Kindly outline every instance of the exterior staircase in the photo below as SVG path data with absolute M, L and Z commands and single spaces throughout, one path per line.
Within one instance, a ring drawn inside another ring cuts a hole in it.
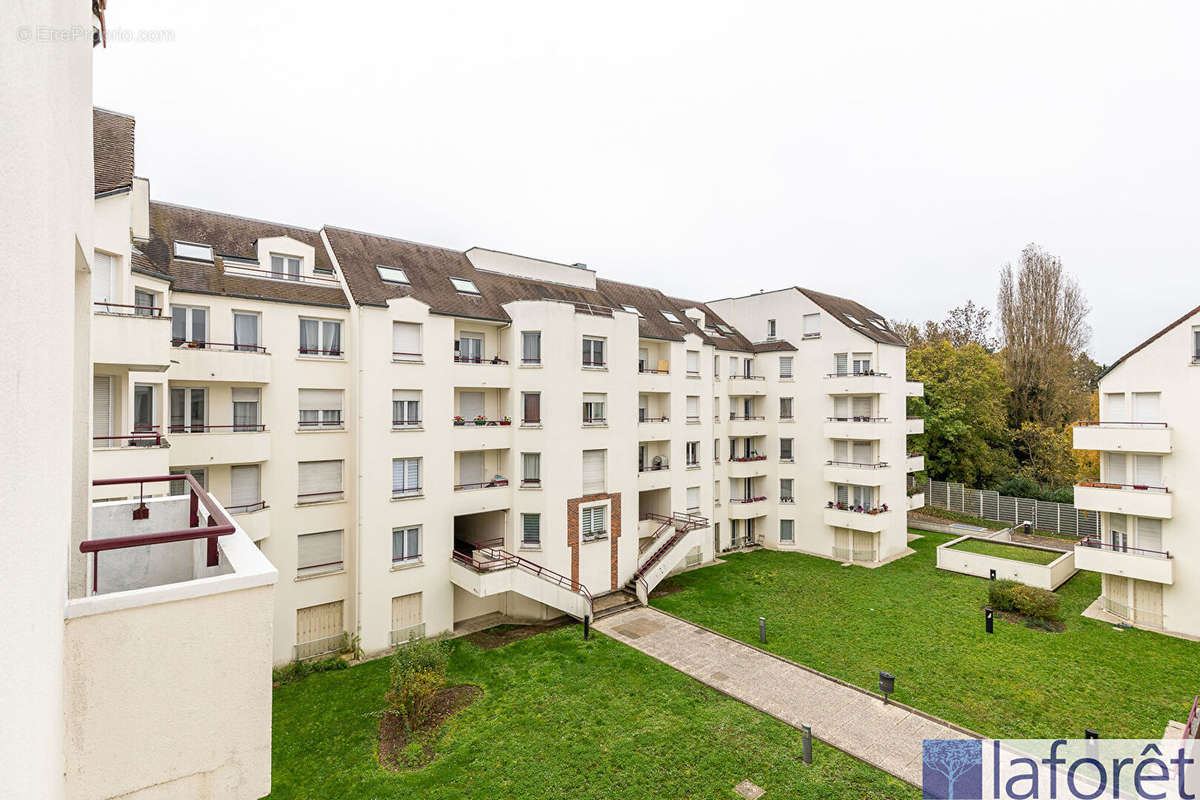
M 594 615 L 592 595 L 583 584 L 502 549 L 503 539 L 466 545 L 457 542 L 451 558 L 450 580 L 453 584 L 478 597 L 486 597 L 506 592 L 514 592 L 559 610 L 578 620 L 591 619 Z
M 670 516 L 649 514 L 648 518 L 660 524 L 650 539 L 651 544 L 639 552 L 639 566 L 624 590 L 633 594 L 642 605 L 646 605 L 651 591 L 670 573 L 688 551 L 700 543 L 700 535 L 696 532 L 709 526 L 709 519 L 695 515 L 678 512 Z

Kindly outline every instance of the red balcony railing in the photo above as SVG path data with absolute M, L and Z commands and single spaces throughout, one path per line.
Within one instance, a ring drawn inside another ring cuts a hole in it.
M 1078 545 L 1085 547 L 1120 553 L 1128 553 L 1141 556 L 1172 559 L 1170 552 L 1121 545 L 1103 541 L 1097 538 L 1086 537 L 1079 540 Z
M 263 432 L 267 430 L 265 424 L 243 424 L 221 425 L 197 424 L 185 424 L 177 425 L 173 424 L 168 426 L 168 433 L 200 433 L 223 432 Z
M 1145 491 L 1153 493 L 1169 493 L 1169 489 L 1166 487 L 1143 484 L 1130 484 L 1093 480 L 1089 481 L 1081 481 L 1077 486 L 1088 488 L 1092 488 L 1122 490 Z
M 455 491 L 466 491 L 484 488 L 501 487 L 510 485 L 508 479 L 496 479 L 489 481 L 479 482 L 458 484 L 453 487 Z
M 267 352 L 265 347 L 257 344 L 227 343 L 173 338 L 170 343 L 174 347 L 184 349 L 206 349 L 210 350 L 265 353 Z M 301 352 L 311 352 L 302 348 Z
M 521 481 L 521 488 L 540 488 L 542 484 L 540 478 L 523 478 Z
M 135 305 L 105 302 L 94 302 L 94 307 L 95 311 L 112 314 L 116 314 L 130 316 L 161 317 L 162 313 L 162 308 L 151 305 Z
M 341 357 L 345 352 L 341 349 L 324 349 L 302 346 L 297 349 L 300 355 L 310 355 L 334 357 Z
M 167 446 L 167 442 L 162 433 L 157 431 L 136 431 L 130 434 L 93 436 L 93 448 L 153 447 Z
M 469 426 L 511 426 L 511 418 L 491 419 L 484 417 L 478 417 L 471 419 L 466 419 L 460 416 L 454 416 L 452 420 L 453 425 L 457 427 Z
M 85 540 L 79 545 L 80 552 L 92 554 L 93 581 L 92 592 L 98 592 L 99 552 L 207 538 L 206 564 L 209 568 L 219 565 L 218 537 L 234 533 L 236 529 L 226 512 L 200 485 L 193 475 L 174 475 L 126 478 L 97 479 L 92 481 L 92 486 L 139 485 L 138 506 L 132 510 L 132 521 L 149 519 L 149 508 L 145 503 L 145 485 L 149 483 L 168 483 L 182 480 L 189 492 L 189 528 L 156 533 L 135 534 L 127 536 Z
M 269 507 L 265 501 L 260 501 L 253 503 L 234 506 L 227 506 L 226 510 L 229 514 L 234 515 L 246 513 L 251 513 L 263 510 Z
M 764 455 L 755 455 L 753 456 L 731 457 L 728 461 L 735 463 L 740 463 L 764 461 L 768 458 Z
M 652 416 L 639 416 L 639 422 L 668 422 L 669 418 L 666 416 L 660 416 L 656 417 Z

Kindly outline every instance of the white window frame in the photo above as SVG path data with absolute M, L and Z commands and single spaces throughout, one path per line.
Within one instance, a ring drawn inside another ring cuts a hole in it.
M 304 487 L 298 485 L 297 505 L 304 505 L 327 502 L 344 500 L 345 467 L 343 459 L 316 459 L 318 460 L 298 462 L 298 474 L 302 471 L 305 465 L 312 464 L 321 464 L 336 463 L 338 467 L 338 479 L 336 488 L 300 494 L 299 489 Z
M 682 324 L 681 320 L 672 312 L 664 310 L 661 311 L 662 316 L 670 322 L 674 324 Z
M 385 265 L 377 264 L 376 268 L 379 278 L 386 283 L 400 285 L 411 285 L 408 276 L 404 269 Z
M 606 413 L 606 394 L 599 394 L 585 393 L 582 405 L 582 421 L 585 426 L 601 426 L 607 424 Z
M 520 547 L 523 549 L 532 549 L 541 547 L 541 512 L 526 512 L 521 514 L 521 536 Z M 532 521 L 535 524 L 532 525 L 534 536 L 530 537 L 531 526 L 528 524 Z
M 794 520 L 788 519 L 780 519 L 780 533 L 779 538 L 781 543 L 794 544 Z
M 396 526 L 392 530 L 392 565 L 420 563 L 423 559 L 423 531 L 421 525 Z M 397 554 L 397 534 L 399 534 L 400 552 Z M 415 533 L 415 553 L 412 545 L 413 533 Z
M 209 245 L 181 240 L 174 240 L 173 245 L 173 249 L 174 257 L 188 260 L 209 262 L 213 262 L 213 247 Z
M 527 488 L 541 488 L 541 482 L 540 472 L 541 462 L 541 452 L 522 452 L 521 457 L 522 472 L 521 475 L 521 486 Z M 533 470 L 529 469 L 531 463 L 536 467 Z M 531 474 L 533 471 L 537 475 Z
M 449 280 L 456 291 L 461 294 L 473 295 L 477 296 L 481 294 L 473 280 L 455 277 L 449 277 Z
M 423 361 L 423 324 L 398 320 L 393 320 L 393 351 L 392 355 L 393 361 L 419 363 Z M 410 352 L 397 350 L 397 341 L 399 332 L 415 330 L 416 341 L 415 350 Z
M 304 405 L 305 392 L 317 392 L 322 393 L 322 397 L 336 394 L 339 400 L 336 408 L 329 404 L 322 404 L 322 408 L 310 409 L 298 408 L 298 429 L 303 430 L 344 430 L 345 391 L 337 389 L 299 388 L 298 393 L 298 406 Z
M 279 280 L 291 282 L 301 282 L 303 273 L 303 257 L 282 253 L 273 253 L 269 254 L 270 277 L 275 280 Z M 280 269 L 276 270 L 276 262 L 278 261 Z
M 698 467 L 700 464 L 699 441 L 689 441 L 685 443 L 685 458 L 686 466 L 691 467 Z
M 767 319 L 767 340 L 774 340 L 776 336 L 777 327 L 775 319 Z
M 392 498 L 419 497 L 423 495 L 423 465 L 421 457 L 397 457 L 392 459 Z M 400 485 L 397 485 L 397 463 L 402 465 Z M 415 472 L 412 466 L 415 462 Z
M 344 571 L 345 545 L 344 530 L 328 530 L 297 535 L 297 577 L 312 577 Z M 338 560 L 306 565 L 302 564 L 300 557 L 301 542 L 308 537 L 331 536 L 337 534 L 339 556 Z
M 316 323 L 317 329 L 317 348 L 310 347 L 306 348 L 301 344 L 302 338 L 298 341 L 298 351 L 301 356 L 308 358 L 340 359 L 345 357 L 345 348 L 343 340 L 342 320 L 301 316 L 299 320 L 298 334 L 302 331 L 305 323 Z M 337 339 L 339 347 L 335 350 L 330 347 L 331 343 L 330 326 L 336 327 L 338 334 Z
M 257 312 L 234 309 L 232 313 L 233 333 L 233 347 L 235 351 L 246 352 L 260 352 L 264 351 L 262 344 L 262 325 L 261 314 Z M 238 341 L 238 321 L 239 317 L 251 318 L 254 323 L 254 339 L 252 343 Z
M 178 347 L 198 347 L 202 348 L 208 345 L 211 334 L 211 316 L 209 307 L 189 305 L 170 304 L 172 324 L 172 345 Z M 195 339 L 195 319 L 194 312 L 201 312 L 204 322 L 204 339 Z M 184 336 L 180 338 L 175 337 L 175 319 L 177 311 L 183 312 L 184 328 Z
M 779 415 L 780 420 L 794 420 L 794 407 L 795 409 L 794 397 L 779 397 L 780 402 Z
M 579 508 L 580 518 L 579 528 L 581 540 L 585 542 L 600 540 L 607 538 L 609 533 L 609 502 L 584 505 Z
M 392 409 L 392 428 L 403 429 L 420 428 L 421 424 L 421 394 L 419 390 L 393 390 Z M 416 398 L 396 398 L 395 394 L 399 391 L 406 392 L 411 391 L 416 394 Z
M 598 369 L 607 367 L 606 354 L 606 339 L 601 337 L 582 336 L 582 350 L 581 363 L 584 368 Z M 599 356 L 597 360 L 597 350 Z
M 779 361 L 779 378 L 782 380 L 792 380 L 794 377 L 794 360 L 792 356 L 780 356 Z
M 521 331 L 521 364 L 525 366 L 540 366 L 542 363 L 541 340 L 541 330 Z
M 784 437 L 780 439 L 780 461 L 784 463 L 789 463 L 794 462 L 794 439 L 789 437 Z
M 820 338 L 821 334 L 821 314 L 819 312 L 815 313 L 804 314 L 802 318 L 803 328 L 802 339 L 813 339 Z
M 206 387 L 181 386 L 170 386 L 169 390 L 168 433 L 200 433 L 207 432 L 209 415 L 209 394 Z M 193 400 L 196 395 L 200 396 L 203 409 L 202 420 L 194 423 L 191 418 L 191 411 Z M 175 400 L 176 396 L 182 396 L 182 423 L 175 425 Z

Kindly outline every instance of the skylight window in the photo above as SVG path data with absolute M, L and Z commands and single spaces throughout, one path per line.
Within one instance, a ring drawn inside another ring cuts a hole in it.
M 852 315 L 846 314 L 845 316 L 855 325 L 863 326 L 863 323 L 858 319 Z
M 886 331 L 887 329 L 885 325 L 881 319 L 870 319 L 869 321 L 878 329 Z
M 717 323 L 717 329 L 726 335 L 733 335 L 733 330 L 728 326 L 722 323 Z
M 210 245 L 192 243 L 176 240 L 174 243 L 174 249 L 175 257 L 197 260 L 209 261 L 213 261 L 213 251 Z
M 450 280 L 455 289 L 460 293 L 466 294 L 479 295 L 480 293 L 473 281 L 466 279 L 450 277 Z
M 640 311 L 636 307 L 629 305 L 622 305 L 621 307 L 624 311 L 638 315 L 639 317 L 642 316 Z
M 382 265 L 377 265 L 377 270 L 380 278 L 384 281 L 389 283 L 411 285 L 406 273 L 403 269 Z
M 677 324 L 682 324 L 676 315 L 672 312 L 663 310 L 661 313 L 669 322 Z

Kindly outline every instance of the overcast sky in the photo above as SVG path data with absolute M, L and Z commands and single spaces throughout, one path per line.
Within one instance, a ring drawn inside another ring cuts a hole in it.
M 152 198 L 312 227 L 328 223 L 458 248 L 479 245 L 589 266 L 608 278 L 648 284 L 687 298 L 710 299 L 794 284 L 855 298 L 890 318 L 932 319 L 969 298 L 994 308 L 997 269 L 1035 240 L 1082 280 L 1093 309 L 1093 357 L 1106 363 L 1199 302 L 1200 228 L 1197 224 L 1200 4 L 1192 2 L 959 2 L 685 3 L 287 2 L 282 15 L 255 1 L 114 0 L 107 21 L 118 34 L 95 58 L 95 103 L 137 116 L 137 174 L 150 178 Z M 120 32 L 168 30 L 170 42 L 122 42 Z

